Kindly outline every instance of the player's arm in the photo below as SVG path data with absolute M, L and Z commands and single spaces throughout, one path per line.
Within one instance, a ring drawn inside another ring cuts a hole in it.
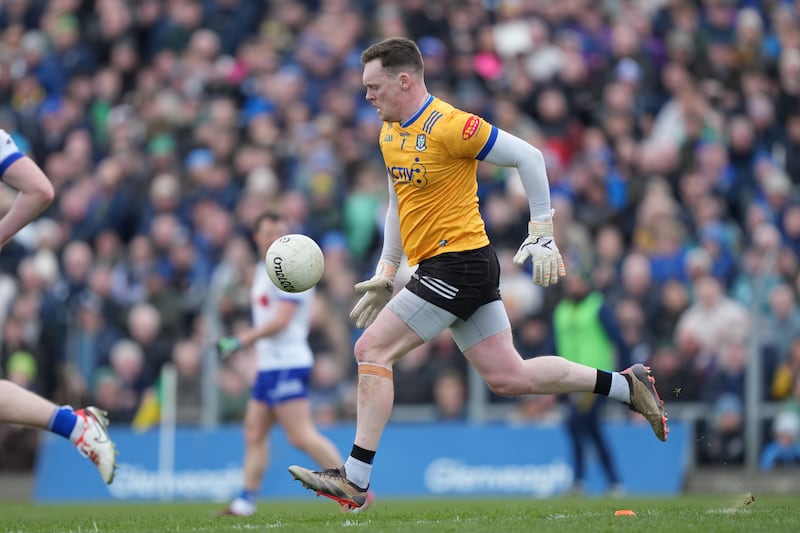
M 526 141 L 501 129 L 497 128 L 497 135 L 491 148 L 482 159 L 485 161 L 501 167 L 515 167 L 518 171 L 529 202 L 531 220 L 545 222 L 551 220 L 550 192 L 544 157 L 541 151 Z
M 378 264 L 378 269 L 381 269 L 381 264 L 386 265 L 382 268 L 392 270 L 394 275 L 400 264 L 403 254 L 400 232 L 400 227 L 398 209 L 398 198 L 391 179 L 387 177 L 388 185 L 388 205 L 385 217 L 383 242 L 382 251 Z
M 228 357 L 240 349 L 248 346 L 254 343 L 258 339 L 274 335 L 287 327 L 297 310 L 299 305 L 299 301 L 288 299 L 281 299 L 277 304 L 276 312 L 272 315 L 271 319 L 261 324 L 245 330 L 234 336 L 224 337 L 217 342 L 217 350 L 219 354 L 223 359 Z
M 521 265 L 530 257 L 533 264 L 533 278 L 535 283 L 544 286 L 557 283 L 560 276 L 566 276 L 566 270 L 562 258 L 557 248 L 553 236 L 553 225 L 549 186 L 544 159 L 540 150 L 516 136 L 497 128 L 497 135 L 493 136 L 493 143 L 482 157 L 484 161 L 503 167 L 513 167 L 517 169 L 528 198 L 530 211 L 529 236 L 523 243 L 514 257 L 514 262 Z
M 20 153 L 14 153 L 7 157 L 0 165 L 0 176 L 5 184 L 15 189 L 19 193 L 8 211 L 0 220 L 0 247 L 6 244 L 16 233 L 39 215 L 52 201 L 54 197 L 54 190 L 52 184 L 37 164 L 30 158 Z M 7 141 L 13 142 L 8 136 Z
M 276 311 L 269 320 L 244 331 L 239 334 L 239 339 L 243 347 L 247 346 L 261 338 L 272 336 L 286 328 L 291 321 L 300 303 L 296 300 L 287 298 L 279 300 Z
M 355 285 L 356 292 L 363 295 L 351 311 L 350 316 L 355 321 L 357 328 L 365 328 L 371 324 L 392 296 L 394 291 L 394 282 L 399 265 L 403 255 L 398 210 L 398 200 L 391 179 L 387 177 L 389 188 L 389 203 L 385 218 L 383 243 L 382 252 L 373 277 Z

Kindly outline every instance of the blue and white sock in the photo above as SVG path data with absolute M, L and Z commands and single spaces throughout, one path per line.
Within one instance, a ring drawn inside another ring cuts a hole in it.
M 84 428 L 84 421 L 74 411 L 70 406 L 62 406 L 55 410 L 48 424 L 47 429 L 52 432 L 70 440 L 74 442 L 82 433 Z

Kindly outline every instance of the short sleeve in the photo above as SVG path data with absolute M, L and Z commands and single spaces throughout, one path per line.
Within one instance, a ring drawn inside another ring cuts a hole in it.
M 0 179 L 11 164 L 24 156 L 10 135 L 4 130 L 0 129 Z
M 457 110 L 449 115 L 445 131 L 444 142 L 449 153 L 456 157 L 474 159 L 479 155 L 490 138 L 493 129 L 492 125 L 480 117 L 476 115 Z

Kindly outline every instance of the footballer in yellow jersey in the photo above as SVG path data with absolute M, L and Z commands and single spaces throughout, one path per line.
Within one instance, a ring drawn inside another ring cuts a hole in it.
M 389 200 L 383 235 L 383 250 L 373 277 L 354 286 L 361 297 L 350 314 L 358 328 L 366 328 L 353 347 L 359 375 L 355 439 L 349 456 L 343 466 L 316 472 L 294 464 L 288 471 L 307 488 L 350 509 L 367 506 L 373 462 L 386 424 L 390 419 L 394 396 L 393 365 L 411 350 L 448 330 L 459 349 L 493 392 L 500 395 L 592 393 L 620 400 L 647 419 L 658 439 L 666 441 L 668 430 L 666 413 L 647 366 L 637 364 L 621 372 L 608 372 L 555 356 L 522 357 L 514 345 L 509 319 L 499 293 L 500 265 L 486 235 L 478 207 L 476 169 L 479 159 L 498 166 L 516 167 L 529 201 L 530 215 L 528 234 L 513 259 L 520 266 L 531 259 L 534 283 L 546 287 L 566 275 L 563 260 L 554 240 L 549 186 L 542 153 L 527 142 L 430 95 L 425 84 L 423 58 L 416 43 L 406 38 L 388 38 L 367 48 L 361 56 L 366 97 L 384 123 L 379 141 L 388 172 Z M 404 252 L 410 264 L 418 266 L 406 286 L 394 293 L 395 274 Z
M 478 116 L 461 111 L 430 95 L 415 115 L 401 123 L 384 123 L 381 133 L 380 144 L 389 177 L 397 195 L 402 245 L 410 265 L 442 253 L 477 249 L 489 244 L 478 206 L 476 171 L 479 159 L 490 150 L 497 136 L 497 129 Z

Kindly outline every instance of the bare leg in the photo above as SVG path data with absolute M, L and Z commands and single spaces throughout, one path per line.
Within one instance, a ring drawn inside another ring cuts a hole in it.
M 357 426 L 354 444 L 368 450 L 376 450 L 385 427 L 391 415 L 394 395 L 393 380 L 373 375 L 360 374 L 358 380 Z
M 305 398 L 284 402 L 275 407 L 275 414 L 278 421 L 284 429 L 291 445 L 307 454 L 320 466 L 324 468 L 336 468 L 342 464 L 342 457 L 333 443 L 318 431 L 313 422 L 309 400 Z
M 267 404 L 250 398 L 247 406 L 244 421 L 244 434 L 245 448 L 243 465 L 244 475 L 244 488 L 249 491 L 259 492 L 263 478 L 268 462 L 269 451 L 266 437 L 273 423 L 273 417 Z
M 0 422 L 23 425 L 40 429 L 47 429 L 50 420 L 54 412 L 58 407 L 52 402 L 7 380 L 0 380 Z
M 0 422 L 27 426 L 33 428 L 50 431 L 71 441 L 82 455 L 90 459 L 97 467 L 104 482 L 108 484 L 113 481 L 116 465 L 116 447 L 107 434 L 108 421 L 105 412 L 92 406 L 74 413 L 71 408 L 61 408 L 52 402 L 7 380 L 0 380 Z M 50 428 L 50 423 L 55 414 L 54 425 Z
M 391 370 L 393 364 L 412 349 L 422 344 L 422 339 L 391 311 L 384 310 L 357 342 L 355 348 L 355 355 L 359 365 L 357 416 L 357 428 L 354 444 L 367 450 L 377 450 L 382 433 L 391 415 L 394 398 L 394 389 Z
M 573 392 L 593 392 L 597 377 L 597 369 L 575 363 L 558 356 L 542 356 L 524 360 L 514 348 L 510 328 L 482 341 L 465 351 L 465 355 L 495 393 L 506 396 L 514 396 L 526 394 L 559 394 Z
M 667 440 L 669 430 L 667 422 L 668 417 L 654 384 L 655 380 L 646 366 L 637 364 L 621 372 L 604 372 L 554 356 L 542 356 L 524 361 L 514 348 L 509 328 L 480 342 L 465 351 L 465 355 L 495 393 L 506 396 L 514 396 L 526 394 L 558 394 L 574 392 L 592 392 L 614 398 L 628 405 L 647 419 L 657 438 L 662 441 Z M 605 386 L 601 378 L 605 379 Z
M 359 373 L 356 434 L 353 448 L 342 469 L 326 470 L 317 473 L 296 465 L 289 466 L 289 472 L 306 487 L 333 499 L 348 510 L 362 509 L 369 505 L 370 499 L 369 485 L 373 459 L 393 407 L 394 394 L 392 364 L 413 348 L 422 344 L 422 340 L 392 312 L 384 309 L 356 343 L 355 352 Z

